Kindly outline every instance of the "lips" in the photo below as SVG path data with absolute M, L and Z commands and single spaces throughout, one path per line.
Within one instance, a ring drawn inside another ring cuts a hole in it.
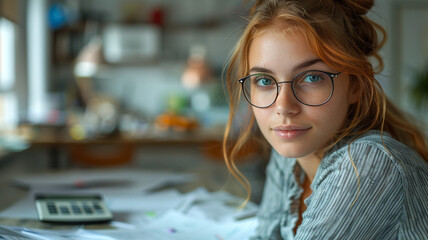
M 301 136 L 307 133 L 311 128 L 312 127 L 308 127 L 289 125 L 285 125 L 287 126 L 277 126 L 272 128 L 276 135 L 282 139 L 287 140 L 292 140 Z

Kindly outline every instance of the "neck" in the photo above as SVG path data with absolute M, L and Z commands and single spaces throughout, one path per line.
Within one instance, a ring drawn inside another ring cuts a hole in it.
M 317 170 L 321 162 L 321 157 L 315 155 L 315 154 L 311 154 L 304 157 L 298 158 L 297 157 L 297 161 L 302 168 L 306 174 L 309 180 L 312 182 L 315 177 Z

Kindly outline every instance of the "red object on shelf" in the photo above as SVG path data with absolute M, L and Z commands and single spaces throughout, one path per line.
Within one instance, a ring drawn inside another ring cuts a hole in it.
M 150 22 L 155 25 L 162 26 L 163 26 L 164 22 L 164 12 L 162 8 L 160 7 L 156 7 L 151 11 L 150 18 Z

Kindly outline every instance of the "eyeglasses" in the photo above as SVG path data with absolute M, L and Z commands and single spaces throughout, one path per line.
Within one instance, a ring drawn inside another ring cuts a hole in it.
M 340 73 L 331 73 L 323 71 L 313 70 L 308 70 L 297 75 L 290 81 L 277 82 L 272 76 L 260 73 L 250 75 L 240 79 L 239 80 L 242 86 L 243 93 L 247 101 L 253 106 L 259 108 L 268 108 L 275 102 L 278 97 L 280 90 L 280 84 L 286 83 L 290 83 L 292 91 L 297 100 L 301 103 L 308 106 L 320 106 L 328 102 L 332 97 L 334 89 L 334 83 L 333 78 L 337 77 Z

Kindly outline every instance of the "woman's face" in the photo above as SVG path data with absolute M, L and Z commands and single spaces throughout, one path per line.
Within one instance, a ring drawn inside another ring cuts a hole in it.
M 343 125 L 349 105 L 356 98 L 348 96 L 348 89 L 349 81 L 346 75 L 340 73 L 334 80 L 334 92 L 330 100 L 323 105 L 315 107 L 305 105 L 299 102 L 293 94 L 290 83 L 282 83 L 279 94 L 275 102 L 268 108 L 259 108 L 253 107 L 253 112 L 259 127 L 267 140 L 280 155 L 292 158 L 310 157 L 320 149 L 328 145 L 335 134 Z M 317 55 L 312 52 L 303 36 L 299 34 L 290 34 L 286 35 L 275 29 L 269 29 L 260 34 L 252 41 L 249 53 L 249 60 L 250 74 L 265 73 L 275 78 L 277 82 L 290 81 L 298 74 L 308 70 L 317 70 L 334 73 L 339 72 L 327 66 Z

